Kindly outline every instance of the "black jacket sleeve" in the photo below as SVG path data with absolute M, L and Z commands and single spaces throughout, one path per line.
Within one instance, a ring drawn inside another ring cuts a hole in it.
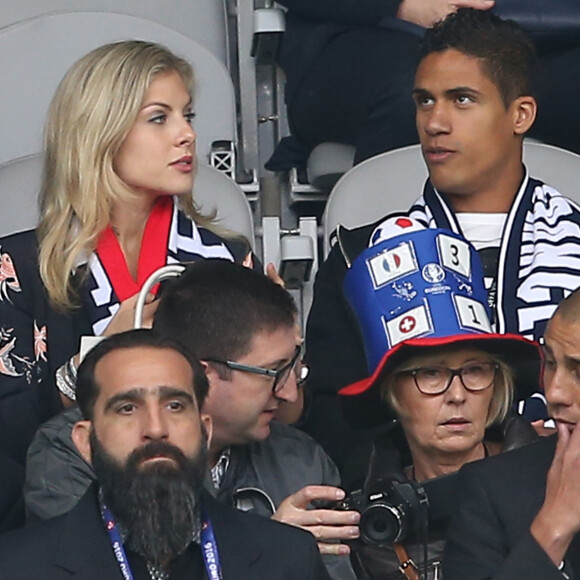
M 503 462 L 494 462 L 498 469 L 490 469 L 492 458 L 463 468 L 459 475 L 458 486 L 458 508 L 449 526 L 444 559 L 444 576 L 446 580 L 511 580 L 515 579 L 538 580 L 562 580 L 563 576 L 531 535 L 529 527 L 543 498 L 543 483 L 535 470 L 527 469 L 525 464 L 506 466 Z M 523 485 L 513 485 L 516 471 L 523 475 Z M 516 450 L 503 456 L 509 460 L 519 456 Z M 539 449 L 533 443 L 528 449 Z
M 0 451 L 11 457 L 20 464 L 24 464 L 26 450 L 38 426 L 63 408 L 55 382 L 55 370 L 78 351 L 79 337 L 89 332 L 83 309 L 68 313 L 60 313 L 51 308 L 39 274 L 37 255 L 38 251 L 35 232 L 29 231 L 0 239 L 0 257 L 2 264 L 0 271 Z
M 385 16 L 395 16 L 401 0 L 278 0 L 278 3 L 286 7 L 294 13 L 304 18 L 347 26 L 374 26 Z
M 314 289 L 314 297 L 306 328 L 306 352 L 305 359 L 310 368 L 308 387 L 314 396 L 321 394 L 336 394 L 339 389 L 368 375 L 364 346 L 354 317 L 343 295 L 342 287 L 347 268 L 339 247 L 335 245 L 317 273 Z
M 45 315 L 44 300 L 38 274 L 35 237 L 31 232 L 0 239 L 0 450 L 22 465 L 27 447 L 38 425 L 60 409 L 60 402 L 50 367 L 51 357 L 47 348 L 47 324 Z

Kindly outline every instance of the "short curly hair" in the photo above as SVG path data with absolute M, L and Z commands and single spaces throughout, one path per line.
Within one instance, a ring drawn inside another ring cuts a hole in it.
M 421 60 L 430 54 L 452 49 L 480 60 L 483 71 L 499 90 L 503 102 L 506 108 L 517 98 L 524 95 L 535 96 L 539 73 L 536 51 L 531 41 L 517 23 L 512 20 L 505 20 L 488 10 L 480 10 L 469 8 L 461 8 L 438 22 L 431 28 L 426 31 L 422 45 Z

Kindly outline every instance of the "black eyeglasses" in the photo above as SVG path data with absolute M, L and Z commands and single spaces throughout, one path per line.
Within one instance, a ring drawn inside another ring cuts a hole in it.
M 281 390 L 287 382 L 291 372 L 295 372 L 296 376 L 297 386 L 299 387 L 303 385 L 308 375 L 309 368 L 301 362 L 301 347 L 297 346 L 290 361 L 277 370 L 269 369 L 261 367 L 243 364 L 234 361 L 222 360 L 211 358 L 204 359 L 208 361 L 224 365 L 234 370 L 262 375 L 275 378 L 272 385 L 272 391 L 275 393 Z
M 416 386 L 421 393 L 428 395 L 436 395 L 445 393 L 449 388 L 455 376 L 459 376 L 461 382 L 465 389 L 471 392 L 483 391 L 492 386 L 497 371 L 499 367 L 498 363 L 484 362 L 478 362 L 469 364 L 456 369 L 441 366 L 425 367 L 401 371 L 402 372 L 396 373 L 400 376 L 412 376 Z

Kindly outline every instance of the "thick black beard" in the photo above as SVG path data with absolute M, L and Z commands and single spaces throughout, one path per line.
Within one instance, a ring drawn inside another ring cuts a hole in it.
M 121 464 L 104 449 L 93 430 L 91 436 L 92 461 L 106 504 L 122 527 L 128 533 L 127 542 L 129 547 L 147 560 L 159 565 L 167 562 L 185 550 L 199 526 L 199 499 L 207 467 L 207 439 L 204 432 L 199 451 L 194 457 L 188 458 L 176 447 L 164 441 L 149 442 L 131 453 L 125 463 Z M 161 455 L 173 458 L 177 465 L 172 465 L 162 462 L 143 468 L 141 464 L 144 459 Z

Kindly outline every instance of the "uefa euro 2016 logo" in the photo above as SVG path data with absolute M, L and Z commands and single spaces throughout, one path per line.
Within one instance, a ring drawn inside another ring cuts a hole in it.
M 440 283 L 445 277 L 445 273 L 442 267 L 435 263 L 432 262 L 425 265 L 422 270 L 422 276 L 424 279 L 426 281 L 433 284 Z

